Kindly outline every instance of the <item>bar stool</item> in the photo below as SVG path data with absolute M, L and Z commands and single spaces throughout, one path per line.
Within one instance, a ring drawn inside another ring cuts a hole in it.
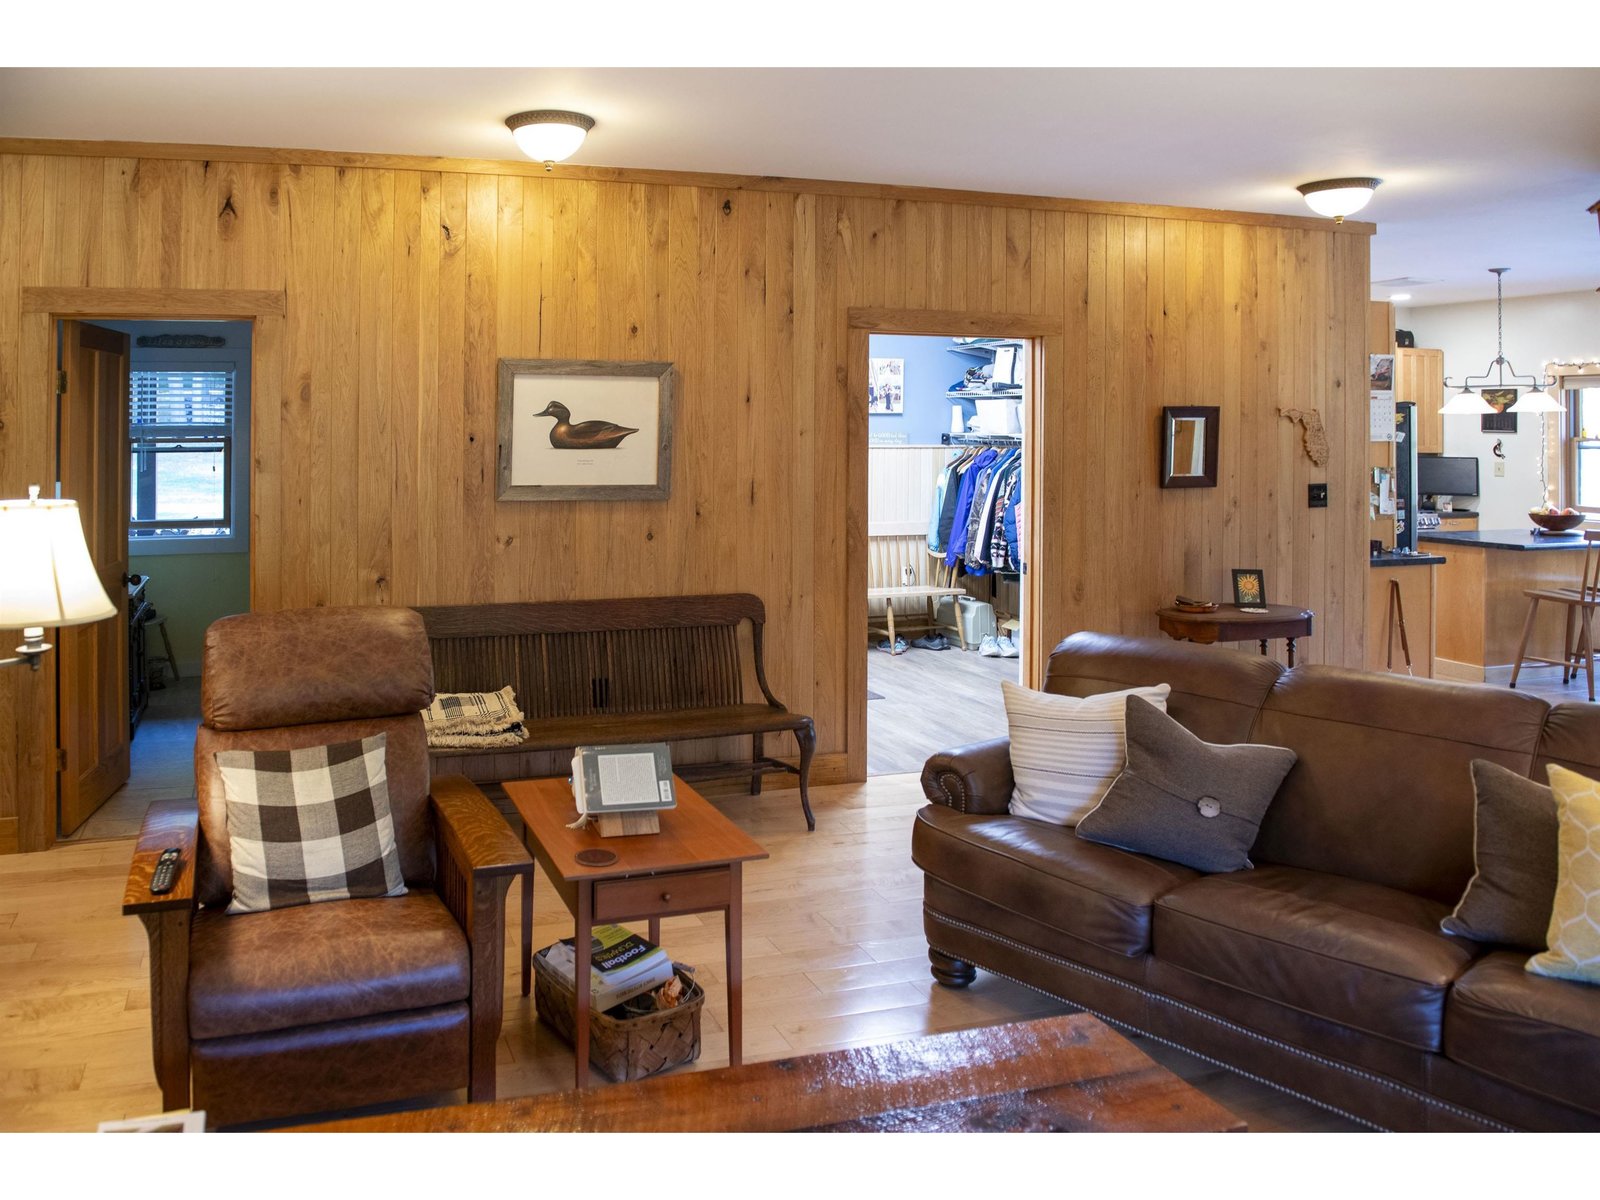
M 1562 666 L 1562 685 L 1575 678 L 1581 666 L 1586 671 L 1589 701 L 1595 701 L 1595 648 L 1593 624 L 1596 607 L 1600 602 L 1600 531 L 1591 530 L 1584 534 L 1586 542 L 1582 576 L 1577 588 L 1528 589 L 1523 592 L 1530 602 L 1510 684 L 1513 689 L 1524 662 Z M 1565 633 L 1562 660 L 1554 660 L 1525 654 L 1541 601 L 1565 607 Z
M 165 651 L 165 655 L 151 655 L 146 653 L 146 662 L 165 662 L 170 670 L 175 681 L 181 680 L 176 658 L 166 627 L 166 615 L 154 610 L 142 623 L 146 631 L 146 643 L 148 647 L 148 631 L 153 628 L 159 630 Z

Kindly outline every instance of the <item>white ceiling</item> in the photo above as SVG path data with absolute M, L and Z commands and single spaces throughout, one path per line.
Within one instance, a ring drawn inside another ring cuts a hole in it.
M 207 143 L 498 159 L 517 157 L 502 118 L 529 107 L 575 108 L 598 121 L 573 163 L 879 182 L 1308 215 L 1293 185 L 1318 178 L 1373 174 L 1386 180 L 1360 218 L 1378 224 L 1371 257 L 1374 281 L 1406 276 L 1439 281 L 1409 288 L 1413 306 L 1493 297 L 1491 266 L 1507 266 L 1507 296 L 1594 289 L 1600 282 L 1600 232 L 1587 206 L 1600 198 L 1600 70 L 1588 69 L 552 69 L 28 69 L 0 70 L 0 136 Z

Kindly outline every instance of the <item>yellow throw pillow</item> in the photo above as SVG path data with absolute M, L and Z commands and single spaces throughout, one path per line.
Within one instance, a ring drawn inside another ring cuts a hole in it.
M 1554 764 L 1547 771 L 1558 811 L 1559 825 L 1558 881 L 1547 941 L 1549 949 L 1528 960 L 1527 970 L 1536 974 L 1600 985 L 1600 783 Z

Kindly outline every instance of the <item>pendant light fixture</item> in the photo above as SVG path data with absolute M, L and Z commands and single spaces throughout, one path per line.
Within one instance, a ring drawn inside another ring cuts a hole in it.
M 1481 376 L 1465 376 L 1459 386 L 1446 378 L 1443 385 L 1447 389 L 1460 388 L 1440 409 L 1441 415 L 1488 415 L 1498 411 L 1471 389 L 1489 387 L 1500 390 L 1512 385 L 1527 387 L 1528 391 L 1520 395 L 1505 411 L 1521 414 L 1563 412 L 1561 403 L 1548 394 L 1547 389 L 1554 381 L 1548 378 L 1517 374 L 1503 351 L 1503 276 L 1509 268 L 1500 267 L 1488 269 L 1496 275 L 1497 353 Z
M 1382 181 L 1373 177 L 1351 177 L 1317 181 L 1300 185 L 1297 189 L 1313 211 L 1323 216 L 1331 217 L 1338 223 L 1363 208 L 1368 202 Z
M 554 163 L 568 158 L 578 150 L 595 123 L 593 118 L 581 113 L 564 110 L 533 110 L 512 115 L 504 120 L 524 154 L 544 163 L 547 171 L 552 170 Z

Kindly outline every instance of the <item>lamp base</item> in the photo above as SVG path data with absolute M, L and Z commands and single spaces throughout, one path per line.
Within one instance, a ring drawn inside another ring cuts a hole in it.
M 40 670 L 42 656 L 52 648 L 52 644 L 43 641 L 43 627 L 25 627 L 23 631 L 24 643 L 16 648 L 18 657 L 0 660 L 0 666 L 20 665 L 26 663 L 35 671 Z

